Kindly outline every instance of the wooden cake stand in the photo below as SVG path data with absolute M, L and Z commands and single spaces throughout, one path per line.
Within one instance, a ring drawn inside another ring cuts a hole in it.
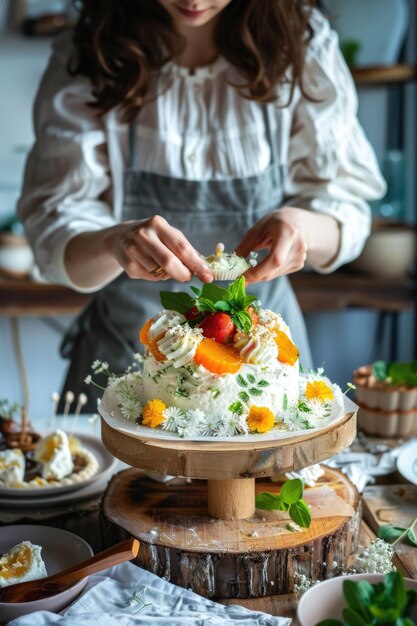
M 102 505 L 102 518 L 106 541 L 114 542 L 127 534 L 139 538 L 141 545 L 136 562 L 142 567 L 207 597 L 226 598 L 248 598 L 287 593 L 293 590 L 295 574 L 304 574 L 311 578 L 326 578 L 345 565 L 348 557 L 356 547 L 360 520 L 360 501 L 356 489 L 342 473 L 328 467 L 320 481 L 331 486 L 340 498 L 353 509 L 353 515 L 339 514 L 313 518 L 310 528 L 290 533 L 276 511 L 255 511 L 255 493 L 266 491 L 279 492 L 279 486 L 269 481 L 267 477 L 306 467 L 327 459 L 350 445 L 356 435 L 356 413 L 347 413 L 343 419 L 318 432 L 307 431 L 300 436 L 275 441 L 215 442 L 195 442 L 178 439 L 147 439 L 112 428 L 102 418 L 102 441 L 112 454 L 133 467 L 159 474 L 181 477 L 167 483 L 155 482 L 136 469 L 125 470 L 113 478 L 106 491 Z

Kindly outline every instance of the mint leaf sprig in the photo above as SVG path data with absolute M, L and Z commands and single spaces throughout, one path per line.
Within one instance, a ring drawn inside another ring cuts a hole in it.
M 415 622 L 409 618 L 411 611 L 417 604 L 417 591 L 406 588 L 403 575 L 400 571 L 386 573 L 383 583 L 372 584 L 367 581 L 358 581 L 344 580 L 343 585 L 343 593 L 347 606 L 342 610 L 343 622 L 336 619 L 328 619 L 320 621 L 316 626 L 367 626 L 371 625 L 392 626 L 415 626 Z
M 304 484 L 301 479 L 297 478 L 286 481 L 281 488 L 279 494 L 275 494 L 267 492 L 257 494 L 255 501 L 256 508 L 267 510 L 279 510 L 288 511 L 291 520 L 303 528 L 308 528 L 311 524 L 311 516 L 309 508 L 306 502 L 302 499 L 304 488 Z
M 379 538 L 382 539 L 388 543 L 391 543 L 393 546 L 403 541 L 407 543 L 412 546 L 417 547 L 417 533 L 415 529 L 417 522 L 417 516 L 409 527 L 405 528 L 388 525 L 382 526 L 379 528 L 378 535 Z
M 197 324 L 203 319 L 204 313 L 213 313 L 220 311 L 229 314 L 237 329 L 245 333 L 249 332 L 253 324 L 251 315 L 247 312 L 250 305 L 255 311 L 258 308 L 255 303 L 258 297 L 251 295 L 247 295 L 245 289 L 245 280 L 243 276 L 237 279 L 227 288 L 223 288 L 213 283 L 205 283 L 201 289 L 195 287 L 191 287 L 194 297 L 187 293 L 181 292 L 170 292 L 162 291 L 160 294 L 161 303 L 164 308 L 185 314 L 195 307 L 202 316 L 198 317 L 192 323 Z
M 372 365 L 372 374 L 378 381 L 387 383 L 391 385 L 395 385 L 399 386 L 403 385 L 409 387 L 417 387 L 417 359 L 410 362 L 389 361 L 389 362 L 380 360 L 374 362 Z

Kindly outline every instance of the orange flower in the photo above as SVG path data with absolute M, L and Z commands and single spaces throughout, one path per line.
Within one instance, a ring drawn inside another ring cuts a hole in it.
M 308 382 L 307 385 L 305 395 L 309 400 L 313 399 L 317 399 L 324 403 L 327 401 L 333 401 L 334 395 L 330 387 L 324 382 L 319 380 L 314 380 L 316 381 Z
M 165 418 L 163 414 L 167 407 L 161 400 L 153 399 L 148 401 L 143 410 L 143 419 L 142 423 L 152 428 L 156 428 L 163 422 Z
M 273 428 L 275 419 L 273 413 L 267 407 L 262 407 L 252 406 L 250 410 L 246 420 L 251 432 L 265 433 L 269 431 Z

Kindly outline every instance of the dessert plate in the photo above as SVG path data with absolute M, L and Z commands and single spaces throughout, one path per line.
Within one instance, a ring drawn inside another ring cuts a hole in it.
M 115 468 L 117 461 L 105 447 L 97 437 L 82 434 L 74 433 L 75 437 L 80 440 L 82 446 L 94 456 L 98 464 L 98 469 L 94 474 L 85 479 L 75 480 L 69 484 L 45 486 L 37 488 L 26 487 L 20 488 L 16 488 L 0 486 L 0 497 L 19 498 L 31 499 L 33 505 L 33 498 L 43 498 L 46 496 L 51 497 L 80 490 L 93 483 Z
M 41 555 L 44 561 L 48 575 L 52 575 L 77 564 L 91 557 L 93 552 L 90 546 L 81 538 L 70 532 L 52 527 L 33 525 L 11 525 L 1 527 L 0 540 L 0 556 L 22 541 L 30 541 L 34 544 L 42 546 L 42 551 Z M 70 586 L 67 590 L 44 599 L 21 603 L 0 603 L 0 619 L 8 621 L 29 613 L 41 610 L 58 612 L 74 600 L 83 591 L 88 579 L 85 578 Z
M 415 438 L 402 446 L 399 452 L 397 460 L 397 468 L 400 474 L 410 482 L 417 486 L 417 438 Z

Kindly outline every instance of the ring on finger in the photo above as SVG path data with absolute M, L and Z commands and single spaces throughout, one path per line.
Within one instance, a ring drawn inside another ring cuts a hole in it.
M 166 273 L 165 272 L 164 268 L 162 268 L 159 264 L 151 273 L 156 277 L 159 277 Z

